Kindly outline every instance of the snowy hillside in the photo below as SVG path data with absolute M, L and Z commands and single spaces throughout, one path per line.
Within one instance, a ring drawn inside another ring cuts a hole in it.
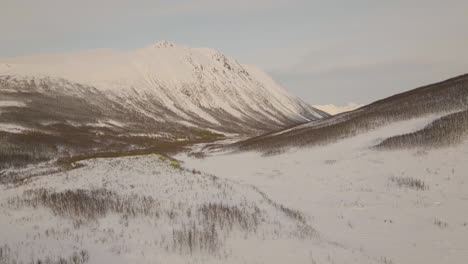
M 384 139 L 419 131 L 445 115 L 438 113 L 391 123 L 332 144 L 298 149 L 290 149 L 279 155 L 265 157 L 256 152 L 220 153 L 204 151 L 204 156 L 193 155 L 204 149 L 206 143 L 192 146 L 191 151 L 180 152 L 173 158 L 158 153 L 140 156 L 90 159 L 69 163 L 69 170 L 0 184 L 0 263 L 167 263 L 338 263 L 413 264 L 463 263 L 467 259 L 468 213 L 464 210 L 466 206 L 467 139 L 457 145 L 438 149 L 380 150 L 373 147 Z M 30 170 L 43 170 L 38 166 Z
M 468 74 L 385 98 L 354 110 L 331 116 L 291 95 L 259 68 L 242 64 L 212 49 L 184 47 L 165 41 L 132 51 L 99 50 L 57 55 L 42 55 L 0 60 L 0 264 L 41 263 L 51 264 L 122 263 L 240 263 L 255 264 L 304 263 L 414 264 L 465 263 L 468 258 L 467 164 L 468 154 Z
M 462 75 L 445 81 L 418 88 L 383 99 L 355 110 L 288 128 L 268 133 L 264 135 L 251 138 L 233 145 L 236 149 L 245 150 L 258 150 L 268 154 L 275 154 L 293 147 L 308 147 L 331 144 L 344 139 L 354 137 L 396 122 L 434 115 L 438 115 L 440 119 L 435 120 L 426 127 L 421 127 L 420 130 L 397 137 L 393 137 L 377 147 L 394 148 L 410 148 L 419 146 L 430 147 L 437 147 L 458 144 L 468 136 L 468 75 Z
M 261 70 L 253 66 L 243 65 L 213 49 L 184 47 L 163 41 L 140 49 L 129 51 L 99 50 L 78 52 L 69 54 L 39 55 L 0 60 L 0 143 L 3 147 L 0 151 L 0 169 L 22 166 L 47 160 L 99 152 L 126 153 L 144 149 L 151 151 L 166 151 L 168 141 L 178 145 L 195 141 L 204 141 L 226 136 L 249 136 L 323 117 L 325 113 L 315 109 L 289 93 Z
M 152 154 L 144 156 L 107 159 L 93 159 L 81 162 L 76 170 L 30 179 L 19 184 L 0 184 L 0 263 L 10 264 L 17 263 L 153 263 L 283 263 L 292 260 L 296 263 L 308 263 L 312 260 L 324 261 L 328 258 L 340 262 L 353 258 L 362 263 L 373 263 L 366 255 L 338 245 L 333 241 L 323 239 L 313 227 L 309 218 L 271 199 L 256 187 L 227 180 L 196 170 L 184 169 L 182 163 L 163 155 Z
M 439 148 L 428 148 L 423 145 L 409 149 L 395 148 L 390 150 L 373 148 L 385 139 L 418 132 L 445 114 L 430 114 L 425 116 L 386 124 L 372 130 L 328 144 L 288 149 L 277 155 L 265 156 L 255 151 L 230 153 L 205 153 L 205 157 L 201 159 L 192 154 L 178 154 L 177 158 L 183 160 L 187 168 L 202 169 L 221 178 L 255 186 L 275 200 L 300 211 L 306 216 L 313 218 L 314 228 L 325 238 L 336 242 L 343 248 L 353 249 L 370 258 L 372 263 L 389 264 L 406 264 L 421 263 L 430 264 L 451 263 L 464 264 L 468 258 L 468 212 L 466 208 L 468 201 L 468 137 L 457 144 Z M 360 259 L 334 260 L 340 253 L 333 254 L 331 261 L 324 261 L 314 254 L 317 249 L 311 248 L 311 256 L 315 259 L 310 263 L 366 263 Z M 199 152 L 204 146 L 196 146 L 193 151 Z M 433 140 L 438 140 L 444 134 L 436 134 Z
M 336 241 L 344 248 L 355 249 L 374 263 L 428 263 L 465 263 L 468 258 L 468 213 L 463 209 L 467 206 L 468 132 L 468 74 L 416 89 L 380 100 L 359 109 L 273 132 L 236 143 L 202 144 L 194 146 L 191 153 L 180 153 L 176 158 L 183 160 L 187 168 L 202 169 L 222 178 L 257 187 L 275 200 L 295 209 L 314 219 L 314 228 L 326 239 Z M 361 263 L 365 261 L 354 259 L 341 262 L 315 260 L 311 263 Z
M 313 120 L 321 117 L 320 113 L 289 93 L 258 68 L 241 64 L 215 50 L 206 48 L 191 48 L 174 44 L 167 41 L 162 41 L 141 49 L 129 51 L 100 50 L 54 55 L 41 55 L 0 60 L 0 75 L 5 83 L 22 80 L 51 83 L 51 92 L 65 92 L 84 98 L 88 97 L 89 91 L 76 88 L 72 85 L 59 85 L 63 81 L 92 88 L 103 93 L 105 97 L 121 104 L 130 109 L 138 111 L 157 121 L 169 121 L 174 118 L 181 122 L 194 125 L 201 122 L 221 128 L 226 125 L 227 120 L 251 122 L 250 128 L 255 129 L 259 123 L 272 127 Z M 155 113 L 151 107 L 143 107 L 138 104 L 151 104 L 168 109 L 174 116 L 159 112 Z M 44 88 L 38 90 L 44 93 Z

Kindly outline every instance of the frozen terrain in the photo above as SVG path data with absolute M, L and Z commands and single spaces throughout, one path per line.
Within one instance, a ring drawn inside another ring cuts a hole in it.
M 184 47 L 163 41 L 141 49 L 130 51 L 99 50 L 57 55 L 42 55 L 2 60 L 0 64 L 0 264 L 169 263 L 303 263 L 460 264 L 468 261 L 468 177 L 468 74 L 385 98 L 355 110 L 331 116 L 309 105 L 289 93 L 256 67 L 243 65 L 213 49 Z
M 180 155 L 187 168 L 202 169 L 223 178 L 258 187 L 273 199 L 302 212 L 313 220 L 314 227 L 326 239 L 337 241 L 345 247 L 357 250 L 381 263 L 435 263 L 465 263 L 468 259 L 468 174 L 468 140 L 457 146 L 435 149 L 419 148 L 408 150 L 381 151 L 369 149 L 385 138 L 418 130 L 433 121 L 438 116 L 430 116 L 395 123 L 370 132 L 329 145 L 306 148 L 292 149 L 279 155 L 266 157 L 257 152 L 251 152 L 236 154 L 216 154 L 200 159 Z M 349 260 L 341 263 L 362 263 Z
M 374 263 L 372 259 L 356 249 L 344 247 L 340 244 L 322 237 L 314 228 L 312 219 L 271 199 L 256 187 L 197 171 L 184 169 L 178 161 L 160 154 L 107 159 L 94 159 L 75 164 L 78 168 L 67 172 L 34 178 L 12 185 L 2 185 L 0 195 L 0 263 L 201 263 L 283 263 L 289 261 L 296 263 L 307 263 L 344 262 L 350 260 L 360 263 Z
M 434 114 L 441 118 L 432 121 L 425 127 L 421 127 L 416 131 L 409 131 L 405 133 L 390 136 L 380 143 L 376 148 L 385 149 L 424 147 L 428 148 L 455 145 L 464 140 L 468 134 L 468 73 L 440 82 L 424 86 L 379 100 L 355 110 L 328 117 L 268 133 L 232 144 L 231 147 L 238 150 L 253 150 L 260 151 L 267 155 L 275 154 L 296 147 L 307 147 L 328 145 L 340 140 L 358 136 L 400 121 L 423 118 Z
M 4 90 L 36 92 L 47 95 L 51 93 L 55 95 L 64 94 L 78 98 L 97 100 L 89 96 L 101 97 L 101 104 L 108 100 L 129 112 L 135 112 L 154 122 L 173 123 L 178 120 L 189 126 L 214 127 L 221 129 L 228 124 L 228 120 L 242 122 L 251 130 L 265 131 L 259 124 L 268 127 L 279 127 L 299 122 L 304 122 L 326 116 L 323 112 L 315 109 L 291 94 L 260 69 L 251 65 L 244 65 L 214 49 L 204 48 L 193 48 L 179 45 L 166 41 L 161 41 L 146 47 L 130 51 L 96 50 L 64 54 L 37 55 L 7 59 L 0 59 L 0 93 Z M 11 105 L 10 101 L 0 101 L 0 107 Z M 119 109 L 113 105 L 114 111 Z
M 125 153 L 144 150 L 148 153 L 156 150 L 166 152 L 168 148 L 178 147 L 184 142 L 212 141 L 223 137 L 240 136 L 244 137 L 256 135 L 328 116 L 325 112 L 316 109 L 291 94 L 263 71 L 252 65 L 244 65 L 214 49 L 204 48 L 193 48 L 174 44 L 167 41 L 162 41 L 143 48 L 126 51 L 104 50 L 84 51 L 65 54 L 48 54 L 6 59 L 0 59 L 0 146 L 0 169 L 21 168 L 27 165 L 84 155 L 91 156 L 101 152 Z
M 0 186 L 0 263 L 104 263 L 316 263 L 456 263 L 465 263 L 468 258 L 468 213 L 465 209 L 468 203 L 467 180 L 468 141 L 442 148 L 415 148 L 408 150 L 377 150 L 373 148 L 387 138 L 419 131 L 448 113 L 439 113 L 392 123 L 371 131 L 324 146 L 291 149 L 278 155 L 265 156 L 260 152 L 227 152 L 222 149 L 207 151 L 206 144 L 194 145 L 191 151 L 178 153 L 174 158 L 158 153 L 139 156 L 89 159 L 69 164 L 71 170 L 31 178 Z M 231 144 L 230 139 L 219 144 Z

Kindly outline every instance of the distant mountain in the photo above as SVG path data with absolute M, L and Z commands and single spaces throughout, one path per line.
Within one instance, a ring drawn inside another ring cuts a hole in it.
M 317 145 L 326 145 L 380 128 L 384 128 L 392 123 L 413 119 L 420 119 L 428 116 L 437 117 L 427 125 L 409 133 L 403 134 L 396 132 L 393 136 L 379 140 L 371 147 L 377 149 L 409 148 L 420 147 L 426 148 L 446 146 L 459 143 L 464 140 L 468 139 L 468 74 L 419 88 L 383 99 L 362 107 L 356 110 L 276 131 L 235 143 L 229 147 L 239 150 L 257 150 L 269 154 L 280 153 L 290 148 L 297 147 L 309 147 Z
M 180 46 L 167 41 L 163 41 L 133 51 L 94 50 L 67 54 L 39 55 L 0 60 L 0 140 L 4 147 L 1 152 L 5 155 L 26 160 L 47 160 L 49 156 L 59 156 L 113 149 L 140 149 L 161 141 L 177 141 L 218 137 L 224 135 L 254 135 L 283 127 L 318 119 L 327 115 L 289 93 L 261 70 L 253 66 L 243 65 L 213 49 Z
M 345 112 L 351 111 L 363 106 L 365 106 L 364 105 L 352 103 L 348 103 L 350 104 L 339 106 L 331 104 L 323 105 L 313 105 L 314 108 L 318 109 L 330 114 L 331 115 L 335 115 L 340 113 Z

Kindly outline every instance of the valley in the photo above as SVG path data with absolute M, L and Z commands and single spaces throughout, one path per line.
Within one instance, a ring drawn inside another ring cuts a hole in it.
M 44 55 L 4 60 L 0 71 L 0 264 L 31 263 L 63 264 L 106 263 L 356 263 L 407 264 L 414 263 L 464 263 L 468 257 L 467 169 L 468 163 L 468 76 L 463 75 L 391 96 L 348 112 L 330 115 L 311 106 L 289 93 L 265 73 L 251 66 L 244 65 L 211 49 L 186 47 L 163 41 L 144 48 L 127 52 L 91 51 L 76 54 Z

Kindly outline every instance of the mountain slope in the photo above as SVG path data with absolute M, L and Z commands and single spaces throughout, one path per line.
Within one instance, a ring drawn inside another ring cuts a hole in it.
M 419 88 L 383 99 L 353 111 L 318 120 L 283 130 L 280 130 L 239 142 L 231 146 L 243 150 L 260 150 L 266 153 L 275 153 L 291 147 L 322 145 L 333 143 L 340 140 L 362 134 L 374 129 L 388 125 L 394 122 L 413 119 L 436 114 L 442 119 L 436 120 L 426 128 L 422 128 L 418 135 L 395 138 L 382 144 L 379 148 L 400 146 L 410 147 L 421 146 L 427 147 L 434 146 L 440 146 L 457 143 L 464 139 L 468 133 L 466 118 L 466 111 L 468 107 L 468 75 L 463 75 L 448 80 Z
M 253 135 L 320 118 L 327 115 L 290 94 L 257 67 L 243 65 L 215 50 L 204 48 L 190 48 L 163 41 L 143 48 L 130 51 L 100 50 L 51 55 L 39 55 L 0 60 L 0 141 L 4 146 L 0 152 L 4 164 L 0 164 L 0 168 L 47 160 L 51 157 L 58 157 L 111 150 L 118 151 L 157 147 L 160 141 L 171 142 L 197 140 L 208 140 L 225 135 Z
M 138 103 L 146 104 L 150 103 L 158 107 L 163 107 L 181 120 L 188 122 L 203 122 L 208 125 L 224 127 L 229 119 L 244 121 L 249 129 L 257 130 L 261 126 L 273 127 L 316 119 L 321 117 L 320 113 L 297 98 L 291 95 L 262 71 L 252 66 L 245 66 L 215 50 L 204 48 L 192 48 L 176 45 L 165 40 L 141 49 L 121 52 L 106 50 L 101 50 L 59 55 L 41 55 L 3 60 L 0 76 L 9 76 L 14 80 L 59 83 L 64 79 L 72 85 L 61 85 L 52 88 L 53 92 L 67 92 L 87 99 L 87 92 L 74 88 L 73 83 L 94 88 L 98 91 L 104 93 L 106 97 L 123 105 L 127 108 L 139 111 L 158 121 L 165 120 L 173 116 L 161 112 L 151 113 Z M 135 100 L 130 104 L 128 100 Z

